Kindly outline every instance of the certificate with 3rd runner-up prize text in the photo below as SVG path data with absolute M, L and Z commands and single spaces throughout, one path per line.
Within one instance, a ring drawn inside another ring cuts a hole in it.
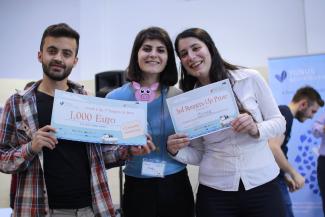
M 167 103 L 174 127 L 176 133 L 186 133 L 190 139 L 192 139 L 206 135 L 224 129 L 229 128 L 231 121 L 237 117 L 239 113 L 235 98 L 229 81 L 228 79 L 206 85 L 184 93 L 167 99 Z
M 115 100 L 90 96 L 82 95 L 64 91 L 56 90 L 54 99 L 51 124 L 56 130 L 56 134 L 57 138 L 62 139 L 85 142 L 109 144 L 130 145 L 146 145 L 147 121 L 147 104 L 142 102 Z

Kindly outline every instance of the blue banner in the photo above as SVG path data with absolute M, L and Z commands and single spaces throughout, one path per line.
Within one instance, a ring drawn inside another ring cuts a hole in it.
M 311 130 L 312 125 L 317 118 L 324 112 L 324 108 L 321 108 L 312 120 L 307 120 L 303 124 L 294 119 L 290 140 L 288 144 L 289 150 L 288 154 L 289 162 L 305 177 L 306 181 L 305 186 L 300 190 L 290 194 L 293 204 L 293 210 L 296 217 L 319 217 L 323 215 L 320 194 L 318 186 L 316 169 L 317 165 L 318 150 L 320 145 L 320 140 L 317 139 L 312 135 Z M 309 85 L 316 89 L 321 95 L 324 100 L 325 96 L 325 54 L 319 54 L 315 55 L 298 56 L 279 58 L 273 58 L 269 59 L 269 83 L 275 97 L 279 105 L 287 105 L 291 100 L 296 90 L 305 85 Z

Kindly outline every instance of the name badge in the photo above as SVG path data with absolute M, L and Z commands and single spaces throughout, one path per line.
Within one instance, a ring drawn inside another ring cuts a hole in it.
M 141 174 L 146 176 L 155 177 L 164 177 L 164 174 L 166 163 L 165 161 L 153 160 L 148 159 L 144 158 L 142 162 L 142 167 Z

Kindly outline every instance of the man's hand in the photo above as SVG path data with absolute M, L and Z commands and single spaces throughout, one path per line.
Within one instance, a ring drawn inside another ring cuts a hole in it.
M 295 183 L 291 177 L 287 174 L 285 174 L 284 179 L 287 186 L 290 192 L 294 192 L 295 190 Z
M 285 180 L 290 192 L 292 192 L 296 191 L 300 189 L 304 186 L 305 180 L 305 179 L 302 175 L 295 171 L 293 174 L 286 174 L 285 176 Z
M 56 129 L 50 126 L 51 125 L 47 125 L 41 128 L 33 135 L 31 148 L 34 153 L 38 153 L 43 150 L 41 149 L 44 147 L 46 147 L 52 150 L 53 150 L 58 142 L 54 134 L 55 130 Z
M 297 190 L 301 189 L 304 185 L 305 183 L 305 179 L 302 175 L 297 172 L 296 172 L 290 176 L 292 177 L 292 178 L 295 184 L 295 189 Z

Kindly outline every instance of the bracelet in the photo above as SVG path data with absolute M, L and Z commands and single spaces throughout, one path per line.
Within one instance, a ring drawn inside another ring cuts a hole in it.
M 178 150 L 175 154 L 171 153 L 167 148 L 167 151 L 171 156 L 175 157 L 178 153 L 179 152 Z

